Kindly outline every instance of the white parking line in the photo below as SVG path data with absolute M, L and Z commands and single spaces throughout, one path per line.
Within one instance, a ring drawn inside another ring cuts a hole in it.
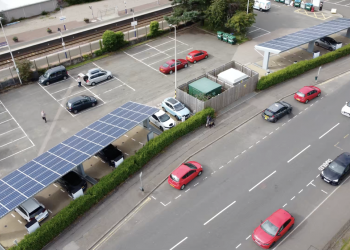
M 176 42 L 178 42 L 184 45 L 189 46 L 189 45 L 181 41 L 176 39 Z M 172 41 L 175 41 L 175 39 L 170 37 L 167 38 L 174 40 Z
M 260 141 L 257 141 L 256 144 L 260 143 Z
M 104 103 L 106 102 L 100 97 L 86 87 L 87 86 L 82 85 L 82 87 L 88 91 L 95 97 L 99 99 Z M 72 77 L 76 82 L 78 81 L 76 79 Z M 93 63 L 94 65 L 98 67 L 97 65 Z
M 317 178 L 321 175 L 319 174 L 315 177 Z
M 152 65 L 156 63 L 164 61 L 169 58 L 172 58 L 174 56 L 171 56 L 167 57 L 163 59 L 159 60 L 155 62 L 153 62 L 147 65 Z M 187 49 L 177 53 L 177 55 L 178 55 L 186 51 L 191 50 L 194 48 L 190 48 L 188 49 Z
M 247 151 L 245 149 L 241 154 L 243 154 Z
M 118 88 L 124 85 L 120 85 L 116 87 L 111 89 L 104 92 L 102 93 L 104 94 Z
M 0 158 L 0 162 L 15 155 L 27 150 L 35 146 L 36 145 L 32 145 L 32 146 L 26 148 L 15 153 L 1 159 Z
M 48 209 L 48 210 L 52 215 L 52 211 Z
M 233 202 L 226 207 L 210 219 L 206 222 L 202 225 L 205 225 L 207 224 L 214 219 L 223 212 L 231 206 L 237 202 L 235 201 Z
M 225 166 L 221 166 L 221 167 L 218 168 L 220 169 L 224 167 Z
M 7 120 L 6 120 L 2 122 L 0 122 L 0 124 L 2 124 L 12 120 L 12 118 Z
M 248 148 L 250 149 L 254 146 L 253 145 Z
M 307 188 L 310 184 L 315 187 L 317 186 L 313 184 L 313 180 L 314 181 L 313 179 L 311 182 L 306 185 Z
M 264 140 L 267 136 L 264 136 L 266 137 L 263 137 Z
M 21 224 L 23 223 L 19 220 L 17 221 Z
M 231 160 L 227 162 L 227 164 L 231 163 Z
M 150 47 L 156 50 L 161 53 L 166 54 L 164 55 L 171 56 L 166 53 L 158 49 L 157 49 L 154 47 L 148 44 L 145 44 L 145 45 Z
M 329 194 L 323 190 L 320 190 L 326 194 Z
M 257 29 L 249 32 L 247 33 L 251 33 L 259 30 L 261 29 Z
M 0 136 L 6 134 L 15 130 L 19 128 L 19 127 L 12 129 L 8 131 L 1 134 L 0 135 Z
M 270 132 L 269 135 L 273 134 L 273 132 Z
M 190 187 L 189 189 L 184 192 L 186 192 L 190 191 Z
M 303 190 L 302 188 L 298 193 L 300 194 Z
M 17 139 L 2 145 L 0 145 L 0 147 L 2 147 L 17 141 L 21 139 L 26 138 L 26 136 L 22 136 L 24 137 L 21 137 Z
M 238 158 L 239 156 L 238 154 L 234 159 Z
M 62 89 L 51 93 L 52 94 L 54 94 L 65 90 L 73 87 L 76 87 L 76 85 L 72 85 L 74 86 L 71 86 L 67 88 Z
M 236 246 L 236 249 L 240 247 L 241 246 L 241 242 L 240 244 Z
M 170 204 L 171 202 L 172 201 L 168 202 L 169 203 L 165 204 L 163 202 L 159 202 L 164 206 L 166 206 Z
M 301 151 L 296 155 L 288 161 L 286 162 L 289 163 L 290 162 L 302 153 L 310 147 L 312 145 L 310 145 L 308 146 Z
M 156 69 L 150 66 L 152 64 L 149 64 L 149 65 L 140 60 L 136 58 L 130 54 L 129 54 L 124 51 L 124 53 L 128 55 L 137 61 L 143 64 L 157 72 L 165 76 L 167 75 L 164 75 L 164 74 L 160 72 Z
M 156 199 L 154 196 L 151 196 L 155 201 Z
M 11 213 L 12 217 L 15 217 L 15 215 Z
M 284 207 L 288 204 L 287 203 L 282 206 Z
M 75 95 L 79 93 L 85 92 L 87 90 L 84 90 L 80 91 L 68 96 L 64 96 L 66 97 L 60 99 L 56 99 L 57 102 L 61 101 L 67 98 Z
M 194 186 L 194 187 L 198 185 L 200 183 L 196 183 Z
M 341 123 L 339 123 L 337 124 L 325 133 L 321 136 L 318 138 L 321 139 L 323 137 L 336 127 Z
M 252 236 L 250 235 L 245 239 L 247 240 Z
M 290 199 L 292 200 L 296 197 L 294 196 Z
M 174 198 L 177 199 L 182 196 L 180 195 Z
M 187 239 L 189 237 L 185 237 L 185 238 L 175 245 L 175 246 L 170 249 L 171 250 L 173 250 L 175 248 Z
M 261 181 L 249 190 L 249 192 L 250 192 L 263 182 L 271 176 L 276 173 L 276 169 L 275 171 L 271 173 L 271 174 L 266 177 Z

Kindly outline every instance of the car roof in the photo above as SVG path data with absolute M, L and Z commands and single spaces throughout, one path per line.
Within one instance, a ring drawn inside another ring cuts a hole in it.
M 82 96 L 77 96 L 73 97 L 66 102 L 70 103 L 73 103 L 80 100 L 85 99 L 86 96 L 84 95 L 80 95 Z
M 189 167 L 183 164 L 181 165 L 176 169 L 171 173 L 179 178 L 182 178 L 190 169 Z
M 57 66 L 52 68 L 46 71 L 50 73 L 52 72 L 55 72 L 61 70 L 65 70 L 65 67 L 61 65 L 59 66 Z
M 163 115 L 166 113 L 164 111 L 160 110 L 153 115 L 156 115 L 158 117 Z
M 167 98 L 165 100 L 170 103 L 173 104 L 173 105 L 178 103 L 179 101 L 171 97 Z
M 175 62 L 175 59 L 170 59 L 172 60 L 168 60 L 166 63 L 166 64 L 170 64 Z
M 96 73 L 102 71 L 98 68 L 92 68 L 94 69 L 90 69 L 88 72 L 88 74 L 91 74 Z
M 198 50 L 194 50 L 194 51 L 188 53 L 191 54 L 196 54 L 202 52 Z
M 273 104 L 268 108 L 268 109 L 274 112 L 278 111 L 279 110 L 286 105 L 281 104 L 283 103 L 277 102 Z
M 276 211 L 270 216 L 266 219 L 268 220 L 275 225 L 275 226 L 280 227 L 290 218 L 291 218 L 291 215 L 286 211 L 282 209 L 279 209 Z
M 315 89 L 309 86 L 306 86 L 302 88 L 298 91 L 304 94 L 306 94 L 311 91 L 314 90 L 315 90 Z
M 22 207 L 29 213 L 30 213 L 42 205 L 34 198 L 31 198 L 29 199 L 20 205 Z
M 334 159 L 334 161 L 340 164 L 345 167 L 348 165 L 349 165 L 350 161 L 350 153 L 346 152 L 344 152 Z

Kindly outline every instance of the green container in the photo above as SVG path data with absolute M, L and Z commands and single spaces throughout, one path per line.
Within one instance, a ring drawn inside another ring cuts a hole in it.
M 217 31 L 217 37 L 219 40 L 223 40 L 223 32 L 219 31 Z
M 284 4 L 285 2 L 285 0 L 280 0 L 279 2 Z
M 275 0 L 275 2 L 280 2 L 280 0 Z
M 223 41 L 226 42 L 227 42 L 229 34 L 227 33 L 223 33 Z
M 300 8 L 301 2 L 301 0 L 295 0 L 294 5 L 294 7 L 296 7 Z
M 229 35 L 227 41 L 229 43 L 233 45 L 236 44 L 236 37 L 232 35 Z
M 208 95 L 215 96 L 221 93 L 221 88 L 223 87 L 219 84 L 204 77 L 188 85 L 189 94 L 193 96 L 204 94 L 202 95 Z
M 306 3 L 305 5 L 305 9 L 309 11 L 311 11 L 311 9 L 313 6 L 314 5 L 310 3 Z

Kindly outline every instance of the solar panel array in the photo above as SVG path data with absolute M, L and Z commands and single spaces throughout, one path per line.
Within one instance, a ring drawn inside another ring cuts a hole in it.
M 133 128 L 153 114 L 158 111 L 158 109 L 144 105 L 132 102 L 128 102 L 102 118 L 51 149 L 0 180 L 0 218 L 1 218 L 31 197 L 42 190 L 78 165 L 82 163 Z
M 257 49 L 261 49 L 266 48 L 276 50 L 280 53 L 302 45 L 318 39 L 341 31 L 345 29 L 350 28 L 350 19 L 340 18 L 331 21 L 322 23 L 318 25 L 284 36 L 267 42 L 256 45 Z

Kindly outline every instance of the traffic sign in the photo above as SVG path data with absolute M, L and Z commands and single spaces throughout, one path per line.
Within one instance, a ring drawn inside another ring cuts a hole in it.
M 137 21 L 133 21 L 132 23 L 131 21 L 131 26 L 136 26 L 137 25 Z
M 66 16 L 61 16 L 59 19 L 62 21 L 66 19 Z

